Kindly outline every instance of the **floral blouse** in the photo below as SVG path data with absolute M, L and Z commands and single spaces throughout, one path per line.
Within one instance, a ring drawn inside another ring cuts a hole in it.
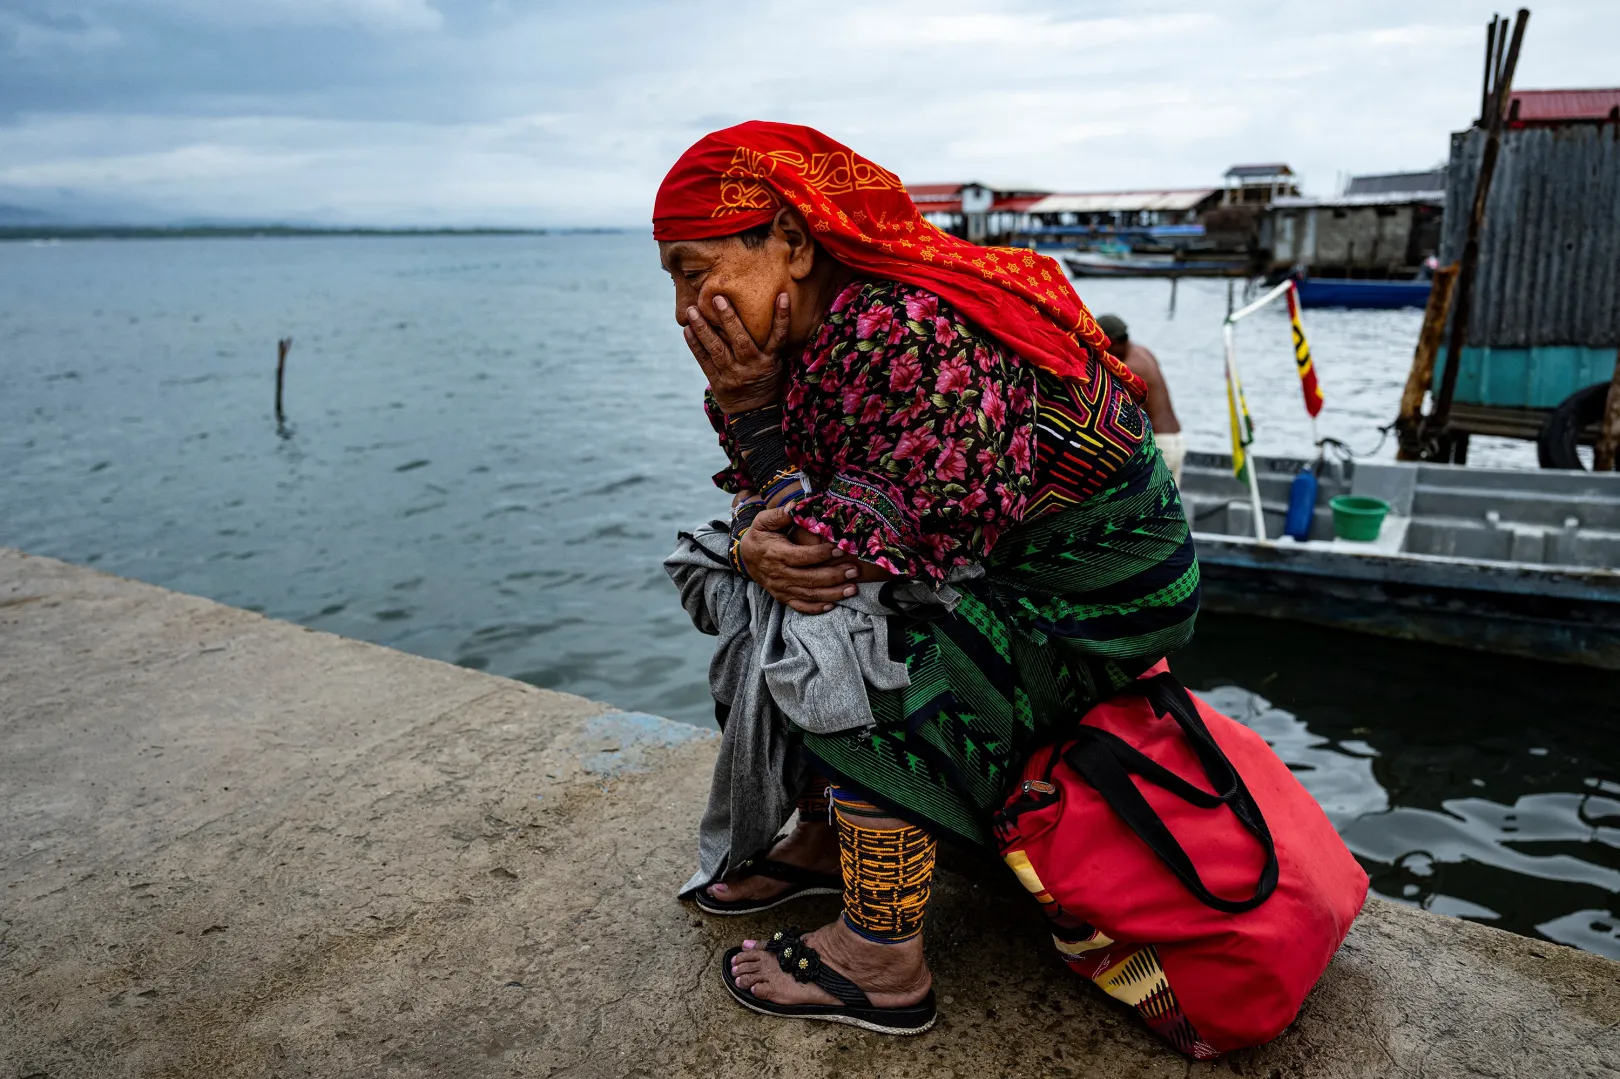
M 1033 482 L 1037 374 L 966 322 L 941 298 L 925 290 L 889 280 L 862 280 L 847 286 L 835 299 L 821 329 L 789 372 L 783 400 L 785 446 L 790 461 L 808 475 L 816 490 L 790 506 L 795 521 L 849 553 L 901 576 L 944 580 L 951 568 L 984 560 L 1004 531 L 1022 521 Z M 740 453 L 725 432 L 724 415 L 706 394 L 705 408 L 731 464 L 714 478 L 720 488 L 734 493 L 749 484 Z

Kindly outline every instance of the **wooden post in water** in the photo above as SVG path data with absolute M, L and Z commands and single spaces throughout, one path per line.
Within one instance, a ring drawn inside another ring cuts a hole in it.
M 1421 455 L 1422 406 L 1425 393 L 1432 383 L 1434 367 L 1450 308 L 1458 273 L 1458 265 L 1453 263 L 1435 270 L 1423 323 L 1401 401 L 1396 426 L 1399 443 L 1396 460 L 1409 461 L 1419 460 Z
M 275 414 L 278 424 L 284 423 L 283 396 L 284 376 L 286 359 L 292 343 L 292 337 L 278 339 L 278 359 L 276 373 L 275 400 Z
M 1179 274 L 1172 273 L 1170 278 L 1171 282 L 1171 288 L 1169 301 L 1168 318 L 1173 319 L 1175 315 L 1177 294 L 1177 286 L 1179 279 Z
M 1448 422 L 1471 312 L 1473 285 L 1479 257 L 1479 236 L 1483 223 L 1487 198 L 1500 148 L 1507 103 L 1529 13 L 1528 9 L 1518 9 L 1510 45 L 1495 68 L 1496 76 L 1486 95 L 1489 104 L 1488 115 L 1482 116 L 1486 134 L 1464 247 L 1460 261 L 1447 362 L 1434 410 L 1425 426 L 1425 442 L 1434 437 L 1443 443 L 1441 458 L 1451 458 L 1450 440 L 1445 431 Z M 1495 37 L 1500 43 L 1503 25 Z
M 1607 398 L 1604 418 L 1601 424 L 1594 452 L 1593 471 L 1615 471 L 1617 467 L 1617 453 L 1620 449 L 1620 350 L 1617 350 L 1616 364 Z

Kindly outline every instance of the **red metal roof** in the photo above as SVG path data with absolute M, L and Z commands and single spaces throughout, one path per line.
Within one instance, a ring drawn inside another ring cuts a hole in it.
M 924 213 L 961 213 L 961 191 L 965 185 L 958 183 L 939 183 L 935 184 L 907 184 L 907 191 L 915 205 Z M 991 212 L 1023 212 L 1045 197 L 1045 193 L 1021 191 L 1015 194 L 1002 194 L 997 196 L 991 207 Z
M 907 191 L 920 213 L 945 213 L 956 214 L 961 212 L 961 183 L 934 183 L 930 184 L 907 184 Z
M 1598 89 L 1524 90 L 1512 92 L 1509 109 L 1510 125 L 1516 126 L 1584 121 L 1599 121 L 1609 118 L 1620 106 L 1620 88 Z M 1517 116 L 1512 112 L 1517 107 Z

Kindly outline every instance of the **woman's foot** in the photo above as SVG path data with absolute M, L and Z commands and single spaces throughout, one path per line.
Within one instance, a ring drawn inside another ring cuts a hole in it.
M 921 935 L 900 943 L 878 944 L 852 932 L 841 917 L 802 938 L 815 949 L 824 965 L 838 972 L 866 993 L 874 1008 L 902 1008 L 920 1004 L 931 990 L 931 974 L 925 962 Z M 782 970 L 776 955 L 766 951 L 764 941 L 743 941 L 743 950 L 732 958 L 732 974 L 738 986 L 756 998 L 780 1005 L 840 1005 L 840 1001 L 814 983 L 801 982 Z
M 824 821 L 810 821 L 800 820 L 794 829 L 771 849 L 767 857 L 771 860 L 815 872 L 828 874 L 835 878 L 841 873 L 836 829 Z M 706 889 L 712 898 L 723 903 L 732 903 L 755 900 L 763 902 L 779 897 L 794 885 L 765 875 L 754 875 L 727 882 L 719 882 Z

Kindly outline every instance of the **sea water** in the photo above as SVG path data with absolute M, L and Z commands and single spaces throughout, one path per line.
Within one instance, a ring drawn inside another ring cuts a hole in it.
M 722 459 L 698 404 L 703 382 L 674 325 L 673 294 L 646 233 L 541 236 L 308 238 L 0 243 L 0 542 L 443 660 L 695 723 L 713 722 L 705 681 L 708 640 L 691 628 L 660 565 L 678 530 L 725 512 L 727 499 L 708 483 Z M 1620 750 L 1614 749 L 1615 677 L 1249 620 L 1207 617 L 1176 667 L 1220 707 L 1264 733 L 1324 805 L 1386 896 L 1620 957 Z M 1226 281 L 1181 281 L 1172 317 L 1168 281 L 1081 281 L 1093 311 L 1119 313 L 1161 361 L 1192 449 L 1229 448 L 1219 328 L 1229 302 Z M 1327 401 L 1320 428 L 1363 454 L 1393 455 L 1377 428 L 1393 419 L 1422 312 L 1306 311 L 1305 320 Z M 1286 316 L 1277 308 L 1243 322 L 1239 357 L 1261 453 L 1307 455 L 1313 442 L 1293 366 Z M 1533 467 L 1533 446 L 1476 439 L 1472 461 Z M 283 424 L 273 414 L 276 341 L 290 336 Z

